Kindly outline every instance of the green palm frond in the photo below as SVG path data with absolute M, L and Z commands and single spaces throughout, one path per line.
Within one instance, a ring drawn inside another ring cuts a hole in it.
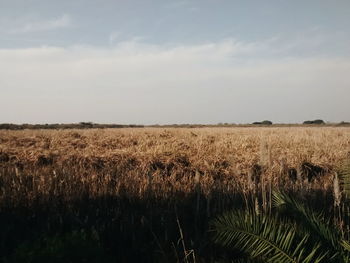
M 328 217 L 327 219 L 324 214 L 320 212 L 316 212 L 304 204 L 298 201 L 289 195 L 285 193 L 274 191 L 273 194 L 273 201 L 274 207 L 278 207 L 280 214 L 285 214 L 288 218 L 292 219 L 297 223 L 299 230 L 305 233 L 309 233 L 313 239 L 321 242 L 323 247 L 326 247 L 332 254 L 333 259 L 337 258 L 340 250 L 340 246 L 339 241 L 341 238 L 341 233 L 339 229 L 338 230 Z
M 276 218 L 256 214 L 252 209 L 247 211 L 235 211 L 227 213 L 217 218 L 213 221 L 214 233 L 214 241 L 226 247 L 232 247 L 248 254 L 253 258 L 261 259 L 265 262 L 289 262 L 294 263 L 321 262 L 326 255 L 325 251 L 320 251 L 318 244 L 312 245 L 308 242 L 310 235 L 306 235 L 300 238 L 296 234 L 296 226 L 286 221 L 277 220 Z
M 253 259 L 248 257 L 250 256 L 245 256 L 243 257 L 239 257 L 232 259 L 221 259 L 217 261 L 213 262 L 214 263 L 263 263 L 265 262 L 259 259 Z
M 350 254 L 349 256 L 350 250 L 350 245 L 349 241 L 345 240 L 341 240 L 341 245 L 342 247 L 345 251 L 345 253 L 343 253 L 343 262 L 347 263 L 350 262 Z
M 341 243 L 342 247 L 347 251 L 350 252 L 350 245 L 349 241 L 345 240 L 342 240 Z
M 264 262 L 258 259 L 243 258 L 241 259 L 235 259 L 228 262 L 232 263 L 262 263 Z

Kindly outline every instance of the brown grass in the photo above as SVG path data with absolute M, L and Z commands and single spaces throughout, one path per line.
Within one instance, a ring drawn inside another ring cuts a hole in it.
M 25 241 L 35 242 L 43 237 L 62 234 L 77 230 L 97 232 L 102 246 L 120 262 L 138 262 L 141 257 L 146 262 L 167 262 L 166 258 L 173 259 L 177 257 L 184 258 L 190 251 L 199 263 L 216 257 L 222 258 L 211 244 L 208 229 L 209 219 L 232 208 L 237 209 L 253 204 L 258 213 L 271 210 L 272 189 L 277 187 L 294 193 L 311 207 L 320 208 L 335 216 L 343 211 L 339 203 L 341 196 L 335 170 L 350 154 L 350 128 L 332 127 L 294 127 L 242 128 L 160 128 L 65 130 L 42 130 L 0 131 L 0 213 L 3 227 L 0 232 L 0 255 L 10 255 Z M 152 252 L 165 249 L 160 256 Z
M 202 175 L 199 181 L 202 191 L 206 195 L 217 189 L 225 193 L 238 190 L 251 190 L 253 184 L 269 184 L 273 187 L 280 186 L 293 188 L 305 185 L 305 177 L 301 177 L 306 162 L 321 168 L 323 173 L 316 175 L 306 187 L 328 190 L 332 188 L 333 171 L 350 153 L 350 129 L 337 127 L 309 128 L 290 128 L 205 128 L 187 129 L 165 128 L 81 130 L 44 130 L 0 131 L 0 168 L 5 169 L 15 169 L 17 175 L 21 175 L 22 180 L 30 180 L 34 192 L 46 195 L 61 194 L 64 190 L 67 197 L 77 190 L 74 185 L 84 188 L 89 195 L 96 195 L 128 193 L 139 197 L 149 193 L 162 197 L 169 197 L 175 193 L 187 194 L 194 192 L 198 183 L 198 174 Z M 297 171 L 302 180 L 294 184 L 289 177 L 293 170 Z M 20 183 L 13 179 L 13 188 Z M 257 181 L 254 176 L 263 179 Z M 260 172 L 256 172 L 257 166 Z

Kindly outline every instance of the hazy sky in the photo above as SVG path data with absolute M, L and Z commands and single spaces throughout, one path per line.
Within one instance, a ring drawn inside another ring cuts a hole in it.
M 213 123 L 224 122 L 245 123 L 267 119 L 276 122 L 301 122 L 305 120 L 319 118 L 329 121 L 350 120 L 350 0 L 283 0 L 257 1 L 211 0 L 192 1 L 160 0 L 156 1 L 108 0 L 0 0 L 0 122 L 23 123 L 67 123 L 85 121 L 104 123 L 164 124 L 169 123 Z

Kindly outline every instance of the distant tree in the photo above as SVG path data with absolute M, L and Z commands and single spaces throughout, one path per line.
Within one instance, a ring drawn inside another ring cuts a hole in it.
M 273 123 L 272 122 L 268 120 L 265 120 L 261 122 L 254 122 L 251 124 L 256 125 L 272 125 Z
M 315 124 L 325 124 L 325 122 L 324 121 L 320 119 L 317 119 L 312 122 Z
M 304 121 L 303 124 L 313 124 L 313 121 L 307 120 L 308 121 Z
M 91 122 L 81 122 L 78 124 L 84 128 L 91 128 L 95 125 Z
M 261 122 L 261 124 L 266 125 L 272 125 L 273 123 L 272 122 L 268 120 L 265 120 Z
M 303 124 L 316 124 L 320 125 L 321 124 L 325 124 L 325 122 L 324 121 L 320 119 L 315 119 L 317 120 L 308 120 L 303 122 Z

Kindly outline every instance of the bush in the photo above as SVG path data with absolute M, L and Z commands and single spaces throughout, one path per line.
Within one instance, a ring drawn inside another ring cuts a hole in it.
M 254 122 L 251 124 L 256 125 L 272 125 L 273 123 L 272 122 L 268 120 L 265 120 L 261 122 Z
M 320 125 L 321 124 L 325 124 L 325 122 L 324 121 L 320 119 L 315 119 L 317 120 L 308 120 L 303 122 L 303 124 L 315 124 Z
M 273 123 L 272 122 L 268 120 L 266 120 L 262 121 L 262 124 L 265 125 L 272 125 Z
M 52 237 L 45 237 L 33 242 L 27 242 L 18 247 L 9 262 L 47 263 L 45 262 L 58 263 L 63 262 L 67 263 L 80 262 L 93 263 L 108 262 L 104 253 L 96 237 L 83 231 L 76 231 L 71 233 L 60 235 L 56 235 Z

